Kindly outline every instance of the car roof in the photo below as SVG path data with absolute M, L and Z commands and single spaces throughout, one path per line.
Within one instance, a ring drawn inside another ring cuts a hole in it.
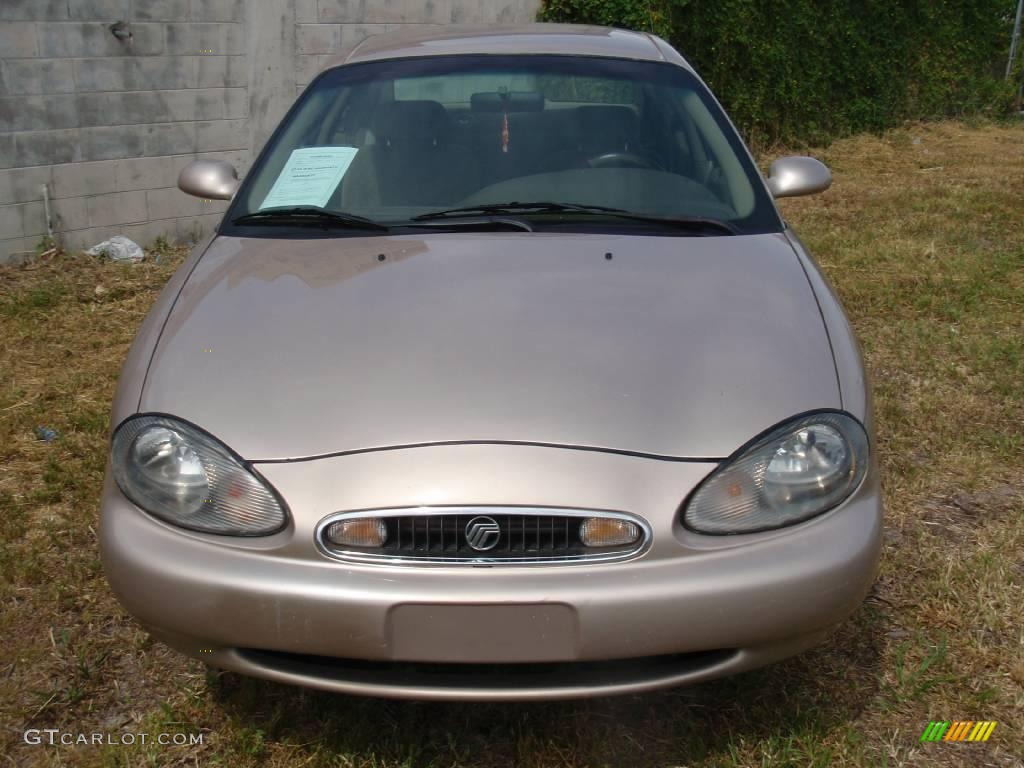
M 668 62 L 691 69 L 682 56 L 663 40 L 651 34 L 607 27 L 560 24 L 540 24 L 508 25 L 494 24 L 486 26 L 451 25 L 439 27 L 420 27 L 370 36 L 349 50 L 329 60 L 323 68 L 328 69 L 348 64 L 392 59 L 475 54 L 553 54 L 603 57 Z

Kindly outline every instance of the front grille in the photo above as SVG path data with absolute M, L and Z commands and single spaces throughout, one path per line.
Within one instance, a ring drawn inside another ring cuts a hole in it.
M 622 514 L 583 510 L 500 508 L 449 508 L 429 510 L 382 510 L 334 515 L 321 522 L 317 531 L 318 545 L 329 555 L 347 560 L 428 563 L 498 564 L 607 561 L 631 557 L 646 547 L 649 536 L 646 526 L 636 518 Z M 637 524 L 641 532 L 640 541 L 627 545 L 597 548 L 585 546 L 580 539 L 580 527 L 585 519 L 596 517 L 622 519 Z M 326 534 L 329 525 L 339 519 L 381 518 L 388 534 L 382 547 L 341 546 L 327 541 Z M 471 545 L 468 527 L 472 521 L 482 522 L 487 529 L 475 547 Z M 497 527 L 496 535 L 492 523 Z
M 559 515 L 494 515 L 489 517 L 495 520 L 500 530 L 497 544 L 487 552 L 489 557 L 529 555 L 543 556 L 548 555 L 565 556 L 584 553 L 578 539 L 580 519 Z M 393 554 L 432 555 L 475 555 L 480 554 L 468 545 L 465 528 L 474 517 L 466 515 L 440 515 L 391 517 L 385 521 L 388 531 L 390 545 L 385 545 L 385 549 Z

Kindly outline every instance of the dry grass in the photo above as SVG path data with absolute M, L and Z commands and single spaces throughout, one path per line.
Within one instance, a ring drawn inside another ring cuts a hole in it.
M 0 269 L 0 650 L 0 752 L 18 765 L 435 766 L 986 766 L 1024 766 L 1024 227 L 1024 127 L 946 123 L 839 142 L 820 153 L 836 172 L 835 188 L 821 197 L 784 202 L 784 211 L 821 261 L 852 315 L 873 377 L 888 516 L 885 552 L 877 589 L 861 609 L 821 648 L 768 669 L 694 688 L 643 696 L 538 705 L 445 705 L 349 699 L 229 676 L 207 679 L 201 667 L 150 641 L 121 611 L 103 580 L 96 549 L 97 500 L 105 461 L 106 419 L 117 372 L 137 325 L 182 254 L 164 253 L 163 263 L 127 267 L 62 256 L 22 269 Z M 203 747 L 64 747 L 23 745 L 25 728 L 56 728 L 77 732 L 202 732 Z M 919 744 L 919 734 L 932 719 L 994 719 L 1000 723 L 987 744 Z M 50 444 L 34 438 L 37 425 L 56 428 L 61 436 Z

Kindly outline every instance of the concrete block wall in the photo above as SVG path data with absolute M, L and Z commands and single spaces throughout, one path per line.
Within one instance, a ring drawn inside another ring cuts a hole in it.
M 50 197 L 50 224 L 67 248 L 78 249 L 120 233 L 149 244 L 160 235 L 184 241 L 215 224 L 225 205 L 188 198 L 175 189 L 177 171 L 196 156 L 225 156 L 244 166 L 249 158 L 249 97 L 246 58 L 245 0 L 0 0 L 0 261 L 31 251 L 47 232 L 43 186 Z M 111 23 L 127 22 L 131 38 L 122 42 L 110 32 Z
M 0 0 L 0 263 L 31 253 L 47 231 L 43 188 L 50 199 L 50 226 L 67 249 L 84 248 L 120 233 L 146 245 L 162 235 L 172 241 L 193 241 L 218 223 L 226 203 L 200 201 L 176 190 L 176 179 L 181 168 L 196 157 L 216 157 L 232 161 L 242 173 L 297 94 L 330 56 L 368 36 L 410 25 L 458 23 L 524 23 L 534 19 L 540 0 Z M 132 37 L 120 41 L 109 28 L 124 21 Z

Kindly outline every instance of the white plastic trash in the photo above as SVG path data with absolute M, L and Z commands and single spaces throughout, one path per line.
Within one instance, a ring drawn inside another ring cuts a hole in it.
M 105 256 L 113 261 L 137 263 L 143 260 L 144 256 L 143 250 L 137 243 L 126 237 L 120 235 L 111 238 L 87 250 L 86 254 L 93 256 Z

